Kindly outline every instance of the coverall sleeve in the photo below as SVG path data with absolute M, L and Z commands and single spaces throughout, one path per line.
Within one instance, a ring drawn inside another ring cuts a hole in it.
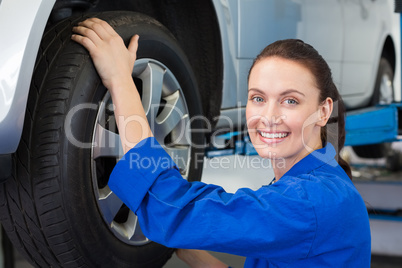
M 143 233 L 151 240 L 169 247 L 178 248 L 204 249 L 255 258 L 281 258 L 294 259 L 305 258 L 308 254 L 314 239 L 316 231 L 316 218 L 313 206 L 304 196 L 304 192 L 295 185 L 284 184 L 280 181 L 270 186 L 265 186 L 256 191 L 248 189 L 240 189 L 234 194 L 225 192 L 220 186 L 205 184 L 201 182 L 189 182 L 183 179 L 176 165 L 154 138 L 147 138 L 132 149 L 118 162 L 109 180 L 109 187 L 129 208 L 137 214 Z

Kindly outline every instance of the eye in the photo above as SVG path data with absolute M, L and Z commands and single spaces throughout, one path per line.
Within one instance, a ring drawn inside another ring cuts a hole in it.
M 251 100 L 258 103 L 261 102 L 262 102 L 265 100 L 261 97 L 255 96 L 257 97 L 252 97 Z
M 298 101 L 294 99 L 290 98 L 285 100 L 284 101 L 284 102 L 290 105 L 297 105 L 298 103 Z

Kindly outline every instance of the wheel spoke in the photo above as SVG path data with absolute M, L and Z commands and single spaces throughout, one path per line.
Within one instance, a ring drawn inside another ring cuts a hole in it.
M 131 211 L 130 211 L 128 215 L 127 221 L 123 224 L 126 235 L 128 240 L 132 240 L 133 236 L 134 236 L 136 227 L 138 224 L 138 219 L 136 215 Z
M 173 160 L 179 168 L 179 169 L 182 173 L 186 173 L 188 167 L 190 155 L 190 146 L 176 146 L 172 147 L 164 147 L 165 151 L 171 156 Z
M 142 80 L 143 84 L 142 97 L 142 103 L 149 122 L 151 122 L 155 117 L 159 107 L 162 95 L 163 79 L 164 79 L 165 69 L 153 63 L 148 63 L 146 68 L 144 70 L 138 77 Z
M 165 95 L 169 95 L 174 93 L 178 90 L 180 90 L 180 85 L 174 76 L 168 71 L 167 72 L 164 78 L 163 85 L 163 93 L 164 91 Z
M 154 134 L 158 141 L 162 141 L 180 122 L 184 118 L 189 116 L 183 112 L 187 111 L 186 110 L 182 100 L 180 97 L 180 92 L 176 90 L 176 92 L 165 98 L 166 103 L 162 111 L 158 116 L 155 123 L 154 130 Z
M 122 157 L 124 153 L 122 147 L 120 138 L 118 134 L 106 129 L 101 125 L 97 124 L 94 140 L 93 156 L 95 160 L 100 157 L 114 157 L 118 158 Z
M 146 238 L 141 229 L 140 225 L 138 221 L 138 218 L 131 210 L 128 216 L 127 225 L 131 226 L 130 227 L 130 233 L 131 235 L 127 238 L 132 241 L 149 241 L 148 238 Z
M 141 229 L 138 221 L 138 217 L 131 211 L 130 211 L 127 217 L 127 221 L 123 223 L 112 222 L 112 226 L 113 230 L 118 233 L 128 241 L 132 241 L 132 244 L 137 245 L 135 244 L 141 245 L 145 243 L 150 241 L 143 233 Z
M 112 192 L 108 186 L 106 186 L 106 187 L 100 190 L 99 193 L 99 197 L 98 202 L 103 214 L 105 219 L 108 224 L 112 223 L 114 218 L 119 210 L 123 204 L 123 202 Z
M 170 143 L 175 145 L 179 145 L 190 146 L 191 144 L 191 134 L 190 123 L 191 123 L 188 117 L 189 116 L 184 116 L 179 123 L 181 125 L 178 125 L 174 128 L 170 134 Z

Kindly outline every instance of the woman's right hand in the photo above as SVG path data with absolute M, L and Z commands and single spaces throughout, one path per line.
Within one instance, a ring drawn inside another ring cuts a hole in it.
M 97 71 L 105 87 L 110 91 L 113 102 L 115 106 L 114 112 L 124 152 L 125 153 L 132 148 L 139 142 L 145 138 L 153 136 L 142 105 L 141 99 L 134 82 L 132 76 L 138 45 L 138 35 L 133 36 L 127 49 L 122 39 L 110 25 L 106 22 L 97 18 L 90 18 L 78 24 L 73 30 L 72 39 L 86 48 L 91 56 Z

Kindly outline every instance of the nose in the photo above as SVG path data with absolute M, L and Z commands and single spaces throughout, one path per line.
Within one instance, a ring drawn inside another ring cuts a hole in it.
M 267 103 L 262 111 L 261 117 L 260 118 L 260 122 L 262 122 L 265 126 L 266 127 L 273 127 L 273 126 L 281 124 L 285 116 L 281 114 L 281 110 L 280 109 L 276 103 Z

